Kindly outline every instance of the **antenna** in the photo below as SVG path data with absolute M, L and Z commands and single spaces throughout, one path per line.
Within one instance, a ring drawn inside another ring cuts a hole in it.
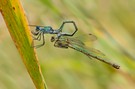
M 29 25 L 27 26 L 35 27 L 38 25 Z M 38 26 L 41 27 L 46 27 L 44 26 Z

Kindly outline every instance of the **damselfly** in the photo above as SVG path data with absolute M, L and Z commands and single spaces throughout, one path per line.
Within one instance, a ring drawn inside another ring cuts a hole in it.
M 55 37 L 52 37 L 51 40 L 51 42 L 55 42 L 54 45 L 55 47 L 64 48 L 71 48 L 80 52 L 84 54 L 90 58 L 92 59 L 96 59 L 110 65 L 115 68 L 118 69 L 120 68 L 120 66 L 116 64 L 109 62 L 107 57 L 100 51 L 96 49 L 91 47 L 91 48 L 86 47 L 85 43 L 80 40 L 79 39 L 74 37 L 75 38 L 69 37 L 62 37 L 58 39 L 55 39 Z M 95 35 L 89 34 L 89 38 L 93 38 L 91 39 L 96 38 L 93 36 Z
M 38 48 L 44 45 L 45 43 L 44 33 L 45 34 L 57 34 L 57 38 L 60 38 L 62 36 L 72 36 L 76 33 L 78 29 L 74 21 L 64 21 L 60 27 L 60 28 L 55 30 L 50 26 L 44 26 L 30 25 L 28 26 L 32 26 L 36 27 L 35 31 L 30 32 L 35 36 L 37 37 L 33 37 L 33 40 L 38 40 L 39 42 L 42 38 L 43 41 L 42 44 L 34 46 L 32 47 Z M 69 34 L 67 33 L 63 33 L 62 31 L 65 24 L 69 24 L 67 23 L 73 24 L 75 31 L 73 33 Z

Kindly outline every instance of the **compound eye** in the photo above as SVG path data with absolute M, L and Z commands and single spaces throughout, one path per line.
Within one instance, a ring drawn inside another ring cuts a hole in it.
M 36 26 L 36 31 L 39 31 L 40 29 L 40 27 L 38 26 Z

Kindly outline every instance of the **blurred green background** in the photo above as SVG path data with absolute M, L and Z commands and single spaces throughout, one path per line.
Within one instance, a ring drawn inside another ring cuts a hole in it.
M 50 40 L 51 35 L 46 35 L 46 45 L 36 50 L 42 70 L 45 79 L 49 89 L 135 89 L 135 54 L 134 56 L 135 50 L 135 39 L 134 41 L 135 35 L 135 0 L 76 0 L 22 0 L 21 2 L 22 4 L 29 22 L 29 24 L 46 25 L 51 25 L 55 29 L 59 28 L 62 22 L 66 20 L 71 20 L 75 21 L 79 29 L 78 34 L 84 34 L 91 33 L 97 36 L 98 38 L 94 44 L 94 48 L 98 49 L 106 54 L 106 56 L 111 59 L 108 61 L 113 61 L 121 66 L 120 70 L 116 70 L 109 66 L 103 63 L 96 61 L 91 60 L 83 54 L 71 49 L 62 49 L 54 47 Z M 4 20 L 0 14 L 0 89 L 35 89 L 35 87 L 27 72 L 25 67 L 23 64 L 19 54 L 15 47 L 7 29 Z

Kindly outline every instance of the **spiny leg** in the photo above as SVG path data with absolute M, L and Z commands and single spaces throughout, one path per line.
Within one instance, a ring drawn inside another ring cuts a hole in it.
M 37 38 L 33 37 L 34 39 L 32 41 L 32 45 L 31 43 L 32 47 L 36 47 L 34 45 L 34 40 L 36 40 L 40 41 L 41 39 L 41 33 L 40 33 Z M 40 39 L 39 40 L 39 38 L 40 38 Z
M 64 21 L 59 29 L 61 33 L 63 29 L 63 28 L 66 23 L 72 23 L 74 25 L 75 29 L 75 30 L 72 34 L 68 34 L 64 33 L 59 36 L 72 36 L 76 33 L 78 29 L 74 21 Z
M 31 37 L 33 37 L 33 41 L 34 40 L 38 40 L 39 42 L 41 38 L 40 34 L 41 36 L 42 30 L 41 32 L 40 30 L 35 32 L 31 31 L 32 34 L 35 35 Z M 35 36 L 36 36 L 35 38 L 34 36 Z
M 34 36 L 38 36 L 37 37 L 33 37 L 32 43 L 32 47 L 38 48 L 45 44 L 44 35 L 44 34 L 41 30 L 40 32 L 40 27 L 38 26 L 36 26 L 35 32 L 31 31 L 31 32 Z M 41 39 L 41 34 L 43 38 L 43 43 L 40 45 L 33 46 L 35 45 L 33 45 L 34 41 L 35 40 L 36 40 L 40 41 Z
M 37 40 L 40 41 L 41 39 L 41 33 L 43 32 L 40 32 L 37 37 L 33 37 L 33 40 Z
M 32 44 L 31 45 L 32 45 L 32 47 L 35 47 L 33 46 L 34 45 L 34 40 L 38 40 L 39 41 L 41 40 L 41 34 L 42 32 L 38 32 L 38 34 L 36 35 L 37 37 L 32 36 L 33 40 L 32 40 Z M 38 36 L 37 35 L 38 35 Z
M 45 43 L 44 33 L 41 34 L 42 36 L 43 43 L 39 45 L 33 46 L 36 48 L 38 48 L 44 45 Z M 40 40 L 41 40 L 41 39 L 40 38 Z

